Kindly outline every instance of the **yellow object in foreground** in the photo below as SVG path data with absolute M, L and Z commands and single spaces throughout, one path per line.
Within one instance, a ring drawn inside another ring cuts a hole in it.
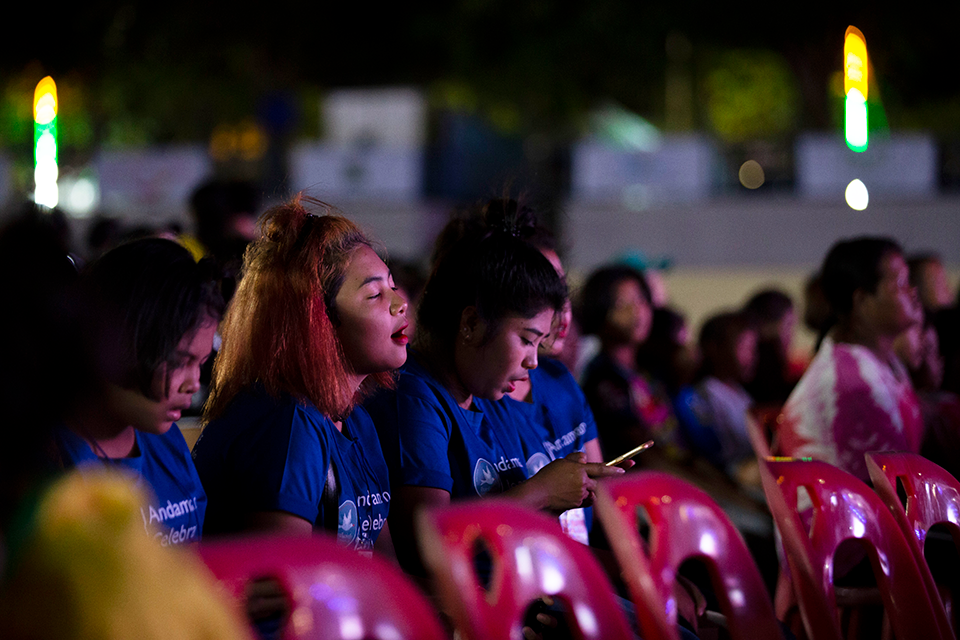
M 202 564 L 189 549 L 161 548 L 145 533 L 139 507 L 143 501 L 126 477 L 110 473 L 81 475 L 75 472 L 64 477 L 50 488 L 39 506 L 33 531 L 0 595 L 0 627 L 7 638 L 127 639 L 186 639 L 250 638 L 248 628 Z

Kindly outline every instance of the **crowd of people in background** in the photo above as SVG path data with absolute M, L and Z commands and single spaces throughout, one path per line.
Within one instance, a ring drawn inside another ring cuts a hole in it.
M 652 293 L 650 274 L 624 263 L 609 263 L 586 275 L 580 287 L 569 287 L 558 241 L 524 201 L 497 197 L 457 213 L 439 235 L 429 265 L 390 262 L 378 243 L 332 206 L 300 196 L 261 213 L 256 190 L 244 183 L 213 182 L 198 189 L 191 202 L 196 217 L 195 234 L 171 227 L 122 231 L 110 220 L 92 226 L 84 259 L 68 245 L 56 214 L 30 210 L 7 225 L 0 236 L 0 297 L 6 301 L 2 350 L 6 445 L 0 456 L 0 592 L 22 583 L 46 498 L 71 471 L 121 470 L 140 491 L 134 519 L 159 546 L 183 545 L 219 535 L 271 531 L 303 536 L 323 530 L 359 553 L 383 553 L 430 589 L 419 555 L 415 514 L 424 507 L 500 495 L 557 517 L 565 533 L 603 554 L 606 541 L 590 510 L 596 483 L 634 468 L 667 470 L 702 486 L 722 500 L 731 496 L 764 510 L 757 465 L 760 445 L 775 454 L 826 460 L 867 481 L 863 452 L 883 449 L 920 452 L 955 474 L 960 470 L 960 312 L 937 255 L 909 256 L 893 239 L 861 236 L 824 247 L 826 259 L 806 287 L 802 311 L 784 291 L 768 288 L 707 318 L 695 338 L 685 314 Z M 174 423 L 202 407 L 204 430 L 192 451 Z M 818 336 L 816 350 L 802 359 L 792 350 L 798 317 Z M 276 633 L 282 614 L 267 607 L 257 623 L 265 638 Z M 633 460 L 606 467 L 606 462 L 651 439 L 656 445 Z M 24 617 L 14 608 L 0 606 L 0 620 Z

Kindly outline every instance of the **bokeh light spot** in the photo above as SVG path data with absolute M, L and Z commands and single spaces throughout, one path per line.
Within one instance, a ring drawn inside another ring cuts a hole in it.
M 845 193 L 845 198 L 848 205 L 853 209 L 859 211 L 863 211 L 868 207 L 869 197 L 868 191 L 864 183 L 860 179 L 855 179 L 848 184 Z
M 764 183 L 765 177 L 763 169 L 757 161 L 753 160 L 748 160 L 739 168 L 739 179 L 742 185 L 749 189 L 757 189 Z

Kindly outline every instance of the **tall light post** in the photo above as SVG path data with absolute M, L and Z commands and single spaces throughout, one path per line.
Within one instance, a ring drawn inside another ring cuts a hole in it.
M 40 81 L 35 89 L 34 104 L 35 134 L 34 154 L 35 166 L 34 174 L 35 180 L 35 190 L 34 199 L 37 204 L 51 208 L 56 207 L 59 202 L 58 177 L 58 147 L 57 124 L 58 102 L 56 85 L 52 77 L 48 76 Z

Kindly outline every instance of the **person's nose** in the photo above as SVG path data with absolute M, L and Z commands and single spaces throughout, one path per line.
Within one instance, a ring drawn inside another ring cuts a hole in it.
M 200 390 L 200 366 L 199 364 L 189 367 L 188 372 L 180 388 L 181 393 L 193 395 Z
M 536 369 L 538 365 L 538 361 L 537 350 L 534 350 L 532 353 L 527 355 L 524 359 L 522 365 L 524 368 L 529 370 Z
M 408 304 L 405 298 L 394 290 L 390 310 L 392 315 L 396 315 L 405 314 L 408 308 Z

